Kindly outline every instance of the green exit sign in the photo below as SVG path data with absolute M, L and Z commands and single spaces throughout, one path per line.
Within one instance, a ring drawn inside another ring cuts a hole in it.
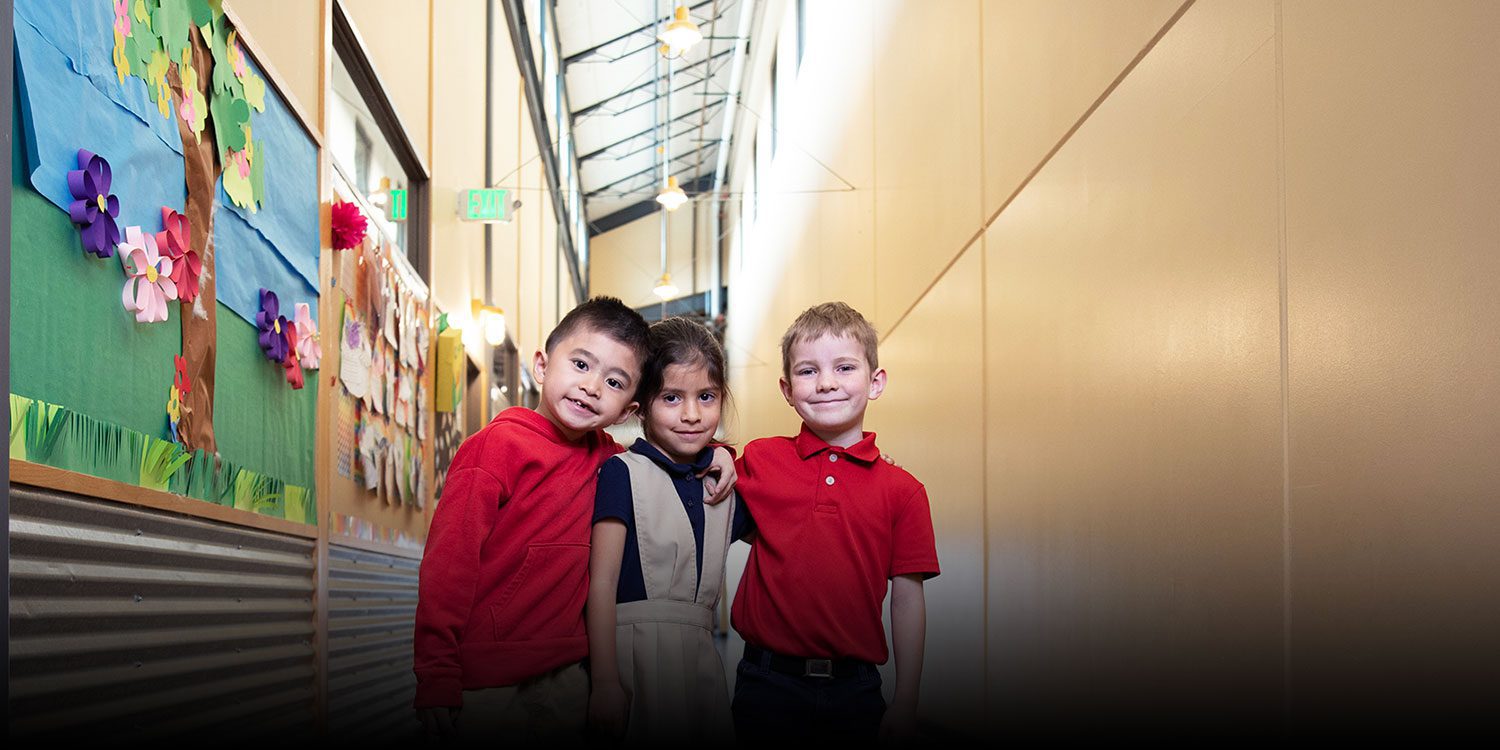
M 461 220 L 480 222 L 506 222 L 510 221 L 508 191 L 504 189 L 472 189 L 463 191 L 458 194 L 458 215 Z
M 390 213 L 392 221 L 406 221 L 408 217 L 408 190 L 404 189 L 390 189 L 391 203 L 391 208 Z

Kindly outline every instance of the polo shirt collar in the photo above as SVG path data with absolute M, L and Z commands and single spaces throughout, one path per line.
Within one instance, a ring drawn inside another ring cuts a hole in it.
M 713 457 L 713 447 L 707 447 L 700 452 L 692 464 L 683 464 L 675 462 L 658 449 L 643 438 L 638 438 L 629 450 L 649 458 L 664 470 L 675 476 L 682 477 L 690 475 L 696 475 L 705 470 L 711 465 Z
M 843 453 L 850 457 L 866 463 L 872 463 L 880 457 L 880 452 L 875 443 L 876 432 L 863 431 L 861 440 L 845 449 L 832 446 L 812 432 L 808 426 L 804 423 L 794 441 L 798 455 L 803 461 L 826 450 Z

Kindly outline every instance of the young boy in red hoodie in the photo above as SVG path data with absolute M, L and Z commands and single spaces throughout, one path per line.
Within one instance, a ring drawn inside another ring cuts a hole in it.
M 536 352 L 532 370 L 541 390 L 539 408 L 510 407 L 462 444 L 448 470 L 445 488 L 430 527 L 421 567 L 414 639 L 415 707 L 428 732 L 449 735 L 463 707 L 465 736 L 494 742 L 503 731 L 507 740 L 578 740 L 586 722 L 589 682 L 581 662 L 588 655 L 585 619 L 591 517 L 597 471 L 605 460 L 624 449 L 603 430 L 624 420 L 638 408 L 634 397 L 648 345 L 648 326 L 640 315 L 612 297 L 595 297 L 571 311 L 548 337 L 545 352 Z M 720 476 L 716 500 L 727 496 L 735 480 L 731 454 L 720 448 L 710 471 Z

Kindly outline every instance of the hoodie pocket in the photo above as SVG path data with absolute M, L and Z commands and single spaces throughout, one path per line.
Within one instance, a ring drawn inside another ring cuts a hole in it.
M 491 608 L 495 640 L 500 641 L 564 637 L 583 634 L 582 613 L 587 591 L 588 545 L 553 544 L 529 546 L 521 567 L 509 581 L 496 604 Z

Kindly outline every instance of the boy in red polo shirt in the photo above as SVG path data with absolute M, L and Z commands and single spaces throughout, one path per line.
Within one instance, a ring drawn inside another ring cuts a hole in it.
M 804 311 L 782 337 L 783 373 L 781 392 L 804 422 L 798 436 L 761 439 L 748 443 L 739 462 L 739 489 L 758 529 L 732 608 L 732 623 L 747 643 L 738 668 L 733 706 L 736 730 L 742 741 L 814 739 L 866 740 L 909 737 L 914 723 L 925 641 L 924 580 L 939 574 L 929 503 L 923 486 L 907 472 L 882 460 L 873 433 L 862 431 L 866 405 L 882 393 L 888 376 L 878 365 L 876 332 L 864 317 L 838 301 Z M 894 702 L 887 712 L 877 666 L 888 658 L 881 611 L 890 580 L 891 616 L 897 675 Z
M 613 297 L 596 297 L 578 306 L 561 320 L 533 361 L 533 373 L 541 391 L 537 410 L 510 407 L 462 444 L 448 470 L 445 488 L 431 523 L 419 575 L 419 595 L 414 636 L 415 708 L 429 733 L 448 735 L 464 706 L 464 734 L 479 741 L 578 740 L 586 722 L 589 684 L 581 663 L 588 653 L 584 613 L 596 473 L 605 460 L 624 449 L 602 430 L 625 420 L 638 406 L 634 399 L 648 345 L 648 327 L 640 315 Z M 730 453 L 720 447 L 710 472 L 719 472 L 718 500 L 728 495 L 735 480 Z

